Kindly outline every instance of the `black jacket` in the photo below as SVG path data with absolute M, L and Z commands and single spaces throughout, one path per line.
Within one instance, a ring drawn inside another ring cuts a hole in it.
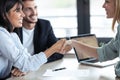
M 34 40 L 33 38 L 34 48 L 34 54 L 36 54 L 42 51 L 44 51 L 48 48 L 51 47 L 55 42 L 56 44 L 57 39 L 54 34 L 53 30 L 49 21 L 41 19 L 38 19 L 38 20 L 35 26 L 34 33 L 34 38 L 33 36 Z M 64 56 L 62 54 L 56 53 L 54 54 L 48 58 L 48 62 L 54 61 L 62 58 Z M 23 44 L 23 39 L 22 28 L 18 28 L 20 29 L 15 29 L 14 32 L 16 32 L 20 38 L 20 39 Z

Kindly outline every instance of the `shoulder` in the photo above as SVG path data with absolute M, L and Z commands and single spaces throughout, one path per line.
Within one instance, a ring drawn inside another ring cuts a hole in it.
M 36 22 L 36 27 L 42 29 L 46 29 L 44 30 L 49 29 L 51 28 L 51 24 L 49 20 L 42 19 L 38 19 L 37 24 Z
M 2 37 L 10 36 L 10 34 L 5 28 L 1 27 L 0 28 L 0 36 L 2 40 Z
M 120 24 L 118 24 L 117 29 L 117 36 L 120 37 Z
M 42 23 L 40 24 L 46 23 L 50 23 L 50 21 L 48 20 L 42 19 L 38 19 L 38 23 Z

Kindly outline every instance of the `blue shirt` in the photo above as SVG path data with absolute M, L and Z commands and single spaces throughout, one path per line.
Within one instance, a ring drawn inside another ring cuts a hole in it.
M 20 41 L 16 33 L 9 33 L 5 28 L 1 27 L 0 28 L 0 78 L 4 78 L 5 77 L 10 73 L 12 66 L 16 67 L 22 71 L 25 72 L 37 70 L 41 65 L 47 62 L 47 60 L 46 55 L 42 52 L 41 52 L 38 54 L 31 56 L 30 53 L 28 53 L 27 49 L 23 47 L 23 46 Z
M 117 57 L 120 57 L 120 23 L 117 28 L 117 33 L 115 38 L 113 39 L 107 44 L 97 49 L 97 52 L 99 56 L 99 61 L 102 61 L 100 62 L 104 61 L 111 60 Z M 120 62 L 119 60 L 115 67 L 115 74 L 120 77 Z

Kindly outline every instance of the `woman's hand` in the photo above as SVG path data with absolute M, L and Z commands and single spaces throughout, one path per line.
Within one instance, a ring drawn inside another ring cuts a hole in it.
M 17 77 L 24 76 L 26 73 L 20 71 L 19 69 L 15 68 L 11 71 L 11 73 L 13 77 Z
M 62 49 L 64 52 L 65 53 L 66 53 L 72 49 L 71 43 L 72 45 L 72 40 L 66 40 L 62 48 Z
M 72 46 L 68 45 L 64 45 L 62 50 L 65 51 L 62 53 L 66 53 L 72 49 Z
M 66 39 L 60 39 L 62 40 L 58 40 L 57 42 L 44 52 L 46 55 L 48 57 L 55 53 L 56 52 L 63 54 L 64 52 L 64 48 L 63 48 L 66 41 Z
M 62 48 L 65 47 L 63 45 L 65 44 L 66 40 L 67 39 L 62 39 L 58 41 L 49 49 L 54 50 L 54 52 L 56 52 L 60 53 L 64 52 Z

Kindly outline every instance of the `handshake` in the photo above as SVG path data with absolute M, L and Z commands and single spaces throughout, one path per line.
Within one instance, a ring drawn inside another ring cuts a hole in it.
M 72 40 L 60 39 L 62 40 L 59 40 L 49 48 L 43 52 L 45 53 L 47 58 L 49 57 L 56 52 L 60 53 L 61 54 L 65 54 L 72 49 L 71 44 L 72 44 Z M 27 74 L 26 72 L 21 72 L 18 68 L 14 68 L 11 72 L 12 76 L 17 77 L 23 76 Z
M 51 48 L 52 49 L 56 52 L 63 54 L 64 54 L 71 50 L 72 49 L 71 45 L 72 41 L 71 40 L 61 39 L 62 40 L 58 40 Z

